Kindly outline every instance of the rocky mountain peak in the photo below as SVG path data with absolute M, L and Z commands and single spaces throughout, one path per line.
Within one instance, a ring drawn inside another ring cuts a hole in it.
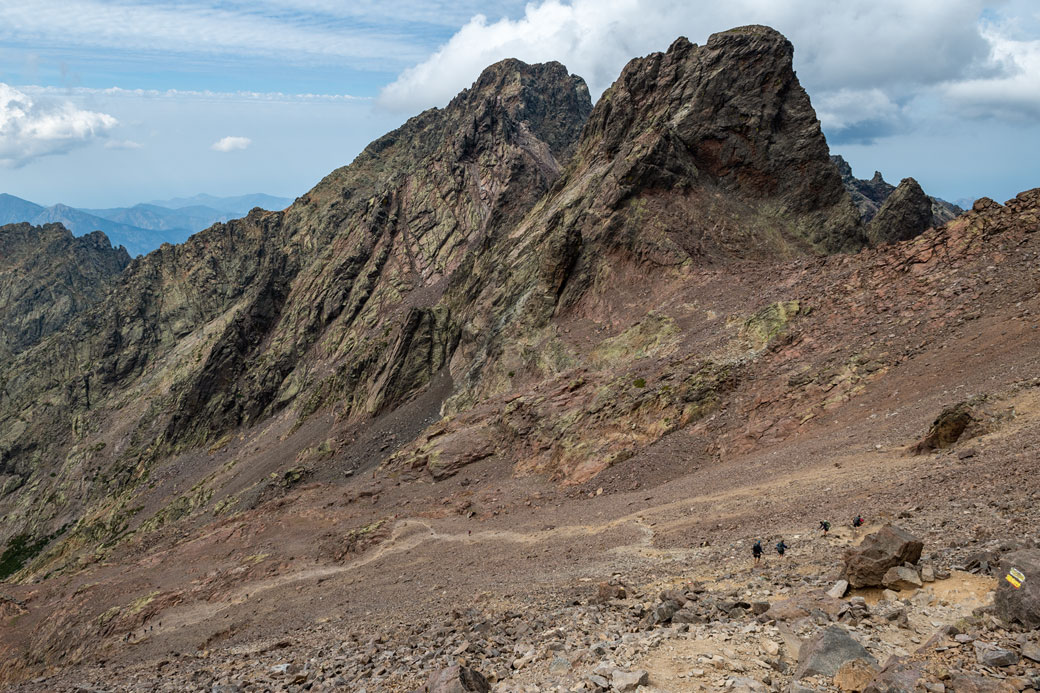
M 472 117 L 474 132 L 496 127 L 500 120 L 515 127 L 522 127 L 531 135 L 548 144 L 561 160 L 568 158 L 592 108 L 592 104 L 587 86 L 582 78 L 568 73 L 567 69 L 557 61 L 531 65 L 516 59 L 505 59 L 486 68 L 473 85 L 456 96 L 445 109 L 448 114 L 460 113 Z
M 896 191 L 896 187 L 887 182 L 879 171 L 875 171 L 871 179 L 856 179 L 850 165 L 841 155 L 832 155 L 831 160 L 838 168 L 844 185 L 856 206 L 865 225 L 869 224 L 889 197 Z M 927 226 L 939 227 L 965 211 L 958 206 L 936 197 L 927 196 L 930 207 L 930 220 Z M 894 235 L 901 237 L 912 237 L 924 229 L 915 224 L 914 229 L 907 229 Z M 892 234 L 881 234 L 886 237 Z
M 932 225 L 932 202 L 915 179 L 909 177 L 904 179 L 886 199 L 867 227 L 868 237 L 873 244 L 897 242 L 910 239 L 919 235 Z
M 623 186 L 619 199 L 653 190 L 717 191 L 728 199 L 726 216 L 777 217 L 778 212 L 789 215 L 783 224 L 786 252 L 855 250 L 864 244 L 858 217 L 841 181 L 841 176 L 829 160 L 829 151 L 814 110 L 792 67 L 793 47 L 781 34 L 765 26 L 748 26 L 712 35 L 705 46 L 698 46 L 681 37 L 665 52 L 632 60 L 592 111 L 578 155 L 592 165 L 609 160 Z M 682 245 L 707 254 L 701 233 Z M 743 238 L 738 245 L 754 253 L 755 241 Z

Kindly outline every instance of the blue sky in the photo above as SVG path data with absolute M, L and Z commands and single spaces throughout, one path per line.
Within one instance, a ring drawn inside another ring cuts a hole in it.
M 828 0 L 536 0 L 532 2 L 276 0 L 147 2 L 143 0 L 3 0 L 0 4 L 0 190 L 41 203 L 101 207 L 204 192 L 223 196 L 258 191 L 295 198 L 333 169 L 350 162 L 364 145 L 426 107 L 443 105 L 490 63 L 508 56 L 534 62 L 557 59 L 587 80 L 595 99 L 630 58 L 666 48 L 678 34 L 702 43 L 710 33 L 743 24 L 768 23 L 786 34 L 795 45 L 795 66 L 820 116 L 833 151 L 844 154 L 861 178 L 879 168 L 892 183 L 913 174 L 930 193 L 954 200 L 988 195 L 1001 201 L 1040 182 L 1040 4 L 1030 0 L 876 0 L 838 3 Z

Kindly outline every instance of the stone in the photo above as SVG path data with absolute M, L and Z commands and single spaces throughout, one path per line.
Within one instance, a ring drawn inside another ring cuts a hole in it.
M 795 679 L 802 679 L 813 675 L 834 676 L 844 662 L 854 659 L 862 659 L 876 666 L 876 659 L 841 626 L 833 625 L 820 631 L 812 638 L 803 644 L 799 653 L 798 665 L 795 671 Z
M 863 693 L 910 693 L 918 690 L 923 681 L 925 674 L 925 662 L 913 659 L 906 656 L 893 656 L 888 659 L 885 664 L 870 683 L 863 689 Z
M 727 680 L 728 690 L 734 693 L 766 693 L 771 689 L 763 683 L 753 678 L 747 677 L 734 677 Z
M 849 584 L 847 580 L 842 579 L 837 581 L 826 593 L 826 595 L 834 599 L 841 599 L 848 590 Z
M 1017 693 L 1017 689 L 1005 681 L 998 680 L 991 677 L 968 674 L 961 674 L 953 677 L 949 682 L 949 689 L 957 693 Z
M 1037 663 L 1040 663 L 1040 644 L 1030 642 L 1022 645 L 1021 649 L 1021 653 L 1023 657 Z
M 694 609 L 688 607 L 685 607 L 677 611 L 672 617 L 670 622 L 678 624 L 703 623 L 707 622 L 707 618 Z
M 655 623 L 666 623 L 671 621 L 674 615 L 680 608 L 679 603 L 669 600 L 659 603 L 654 609 L 652 613 L 652 621 Z
M 919 560 L 923 547 L 922 541 L 903 529 L 890 524 L 867 536 L 858 547 L 849 550 L 845 557 L 845 564 L 842 577 L 847 580 L 852 588 L 858 588 L 882 585 L 885 574 L 890 568 L 908 563 L 914 564 Z
M 621 693 L 629 693 L 635 691 L 640 686 L 649 685 L 649 674 L 646 670 L 624 671 L 619 669 L 614 671 L 611 680 L 611 684 L 615 690 Z
M 930 566 L 923 566 L 920 573 L 921 581 L 924 583 L 930 583 L 935 581 L 936 577 L 934 569 Z
M 1005 554 L 1000 561 L 1000 569 L 999 582 L 994 599 L 994 608 L 996 616 L 1007 623 L 1017 624 L 1029 629 L 1040 629 L 1040 549 L 1028 549 Z M 1011 571 L 1015 571 L 1023 578 L 1017 588 L 1005 577 L 1011 575 L 1013 579 L 1019 580 Z
M 242 687 L 236 684 L 216 684 L 212 686 L 210 693 L 242 693 Z
M 864 690 L 873 679 L 878 671 L 877 665 L 866 660 L 857 658 L 842 663 L 834 677 L 833 684 L 843 691 L 858 693 Z
M 919 588 L 923 586 L 922 580 L 915 569 L 900 565 L 888 569 L 882 579 L 882 584 L 887 588 L 895 590 L 906 590 Z
M 490 685 L 485 677 L 477 671 L 460 665 L 453 665 L 433 673 L 428 681 L 425 689 L 426 693 L 489 693 Z
M 1009 650 L 987 643 L 976 640 L 974 644 L 976 654 L 976 658 L 979 664 L 991 667 L 1003 667 L 1015 665 L 1019 662 L 1019 655 Z
M 779 653 L 780 645 L 776 642 L 768 638 L 762 638 L 760 641 L 760 645 L 764 653 L 770 656 L 775 656 Z
M 628 595 L 627 589 L 624 585 L 614 581 L 604 582 L 598 584 L 596 597 L 593 602 L 602 604 L 608 602 L 613 599 L 626 599 Z
M 553 658 L 549 666 L 550 673 L 559 675 L 560 674 L 564 674 L 570 671 L 572 667 L 571 661 L 563 657 L 558 656 Z
M 770 607 L 770 603 L 766 601 L 756 601 L 751 603 L 751 610 L 753 614 L 758 615 L 764 614 L 768 611 Z
M 816 693 L 816 689 L 804 685 L 797 681 L 793 681 L 785 688 L 786 693 Z

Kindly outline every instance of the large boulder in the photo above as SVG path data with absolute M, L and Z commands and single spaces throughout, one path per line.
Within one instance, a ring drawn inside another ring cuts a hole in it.
M 1008 623 L 1016 623 L 1030 629 L 1040 628 L 1040 549 L 1028 549 L 1010 553 L 1001 558 L 1000 582 L 995 595 L 994 604 L 997 616 Z M 1008 580 L 1007 576 L 1019 583 L 1018 587 Z
M 424 688 L 419 690 L 425 693 L 489 693 L 490 685 L 483 675 L 475 670 L 458 665 L 454 665 L 437 671 L 433 674 Z
M 920 558 L 923 547 L 922 541 L 903 529 L 893 525 L 886 525 L 876 532 L 866 537 L 858 547 L 849 550 L 845 557 L 845 564 L 842 577 L 847 580 L 852 588 L 856 588 L 882 585 L 888 569 L 908 563 L 915 564 Z
M 852 638 L 843 627 L 832 625 L 822 630 L 802 645 L 799 654 L 799 661 L 795 674 L 796 680 L 815 675 L 834 676 L 845 662 L 856 659 L 861 659 L 872 665 L 876 665 L 877 661 L 861 644 Z

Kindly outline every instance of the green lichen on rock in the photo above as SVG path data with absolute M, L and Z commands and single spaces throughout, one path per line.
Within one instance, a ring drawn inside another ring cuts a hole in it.
M 742 329 L 742 336 L 748 340 L 754 350 L 760 350 L 767 346 L 775 337 L 784 332 L 791 321 L 802 310 L 799 300 L 775 302 L 763 308 L 746 320 Z

